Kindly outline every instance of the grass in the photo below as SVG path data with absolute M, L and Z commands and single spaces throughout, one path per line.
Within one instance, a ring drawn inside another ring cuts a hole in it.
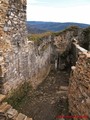
M 33 91 L 32 87 L 29 83 L 25 82 L 20 88 L 15 91 L 12 91 L 11 96 L 12 97 L 7 98 L 5 101 L 12 105 L 14 108 L 18 109 L 21 103 L 26 99 L 27 95 L 30 91 Z
M 75 31 L 75 33 L 77 32 L 79 27 L 77 26 L 70 26 L 65 29 L 61 31 L 53 33 L 53 36 L 57 36 L 63 33 L 66 33 L 68 31 Z M 78 34 L 76 34 L 76 35 L 77 35 Z
M 28 40 L 33 41 L 35 42 L 33 43 L 35 43 L 39 46 L 43 41 L 43 39 L 46 39 L 53 33 L 49 32 L 44 32 L 46 33 L 38 34 L 29 34 L 28 36 Z

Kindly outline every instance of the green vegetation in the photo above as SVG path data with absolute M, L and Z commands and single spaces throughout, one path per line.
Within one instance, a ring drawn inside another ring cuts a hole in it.
M 34 41 L 34 43 L 38 45 L 38 46 L 44 41 L 42 40 L 48 38 L 51 34 L 51 32 L 44 32 L 46 33 L 38 34 L 30 34 L 29 33 L 28 38 L 30 41 Z
M 84 28 L 83 33 L 86 39 L 88 39 L 90 32 L 90 27 L 89 27 L 85 29 Z
M 27 24 L 27 28 L 29 33 L 34 33 L 32 34 L 37 33 L 37 34 L 40 33 L 44 33 L 46 31 L 58 32 L 63 30 L 70 26 L 78 26 L 80 28 L 85 28 L 89 26 L 88 24 L 77 23 L 71 22 L 66 22 L 62 23 L 58 22 L 49 22 L 35 21 L 27 21 L 26 24 Z
M 39 46 L 43 41 L 43 39 L 47 39 L 51 34 L 54 38 L 54 36 L 62 35 L 60 34 L 65 33 L 68 31 L 74 31 L 73 35 L 74 33 L 74 36 L 77 36 L 79 27 L 77 26 L 71 26 L 61 31 L 57 32 L 47 32 L 39 34 L 30 34 L 29 33 L 28 38 L 30 41 L 34 41 L 34 43 L 35 43 Z
M 68 31 L 75 31 L 75 35 L 76 37 L 79 27 L 77 26 L 71 26 L 69 27 L 68 27 L 65 29 L 61 31 L 53 33 L 53 36 L 57 36 L 63 33 L 66 33 Z
M 82 47 L 83 47 L 88 50 L 89 50 L 90 38 L 90 27 L 83 29 L 84 40 L 82 42 Z
M 12 91 L 11 96 L 12 97 L 10 97 L 5 100 L 6 101 L 10 104 L 15 108 L 18 109 L 20 105 L 26 98 L 27 94 L 31 91 L 33 91 L 32 87 L 29 83 L 25 82 L 20 88 L 15 91 Z

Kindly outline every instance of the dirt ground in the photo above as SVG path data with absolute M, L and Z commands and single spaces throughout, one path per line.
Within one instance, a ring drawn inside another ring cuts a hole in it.
M 66 71 L 58 71 L 52 70 L 44 81 L 39 85 L 37 89 L 33 92 L 28 93 L 28 95 L 23 101 L 20 105 L 18 109 L 21 112 L 32 118 L 34 119 L 32 120 L 59 120 L 61 119 L 55 117 L 62 115 L 68 115 L 68 107 L 67 90 L 69 82 L 69 73 Z M 63 118 L 62 120 L 64 120 Z

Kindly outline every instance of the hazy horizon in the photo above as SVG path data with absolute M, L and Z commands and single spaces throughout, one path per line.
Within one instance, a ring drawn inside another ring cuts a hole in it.
M 69 21 L 71 22 L 61 22 L 49 21 L 43 21 L 31 20 L 27 20 L 28 23 L 29 21 L 32 22 L 45 22 L 58 23 L 77 23 L 82 24 L 86 24 L 90 25 L 90 24 L 86 23 L 75 22 Z
M 90 19 L 89 15 L 90 7 L 90 0 L 63 0 L 64 1 L 60 0 L 42 0 L 44 1 L 40 0 L 27 0 L 27 21 L 38 21 L 53 22 L 61 22 L 59 23 L 67 22 L 82 23 L 86 24 L 90 24 Z

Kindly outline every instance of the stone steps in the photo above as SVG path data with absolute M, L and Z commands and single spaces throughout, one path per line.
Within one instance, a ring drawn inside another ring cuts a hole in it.
M 0 104 L 6 97 L 6 96 L 1 94 L 0 95 Z
M 8 120 L 8 119 L 13 120 L 32 120 L 32 118 L 30 118 L 25 115 L 21 113 L 18 113 L 18 111 L 14 109 L 13 108 L 11 105 L 6 102 L 4 102 L 4 99 L 7 97 L 4 95 L 0 94 L 0 120 Z M 7 119 L 5 119 L 5 118 L 6 118 Z
M 13 119 L 15 119 L 18 115 L 18 111 L 12 108 L 8 110 L 7 113 L 8 118 Z
M 4 113 L 11 108 L 11 105 L 7 104 L 7 102 L 5 102 L 1 104 L 0 107 L 0 112 L 3 113 Z
M 23 120 L 27 119 L 27 116 L 23 115 L 25 114 L 19 113 L 15 120 Z

